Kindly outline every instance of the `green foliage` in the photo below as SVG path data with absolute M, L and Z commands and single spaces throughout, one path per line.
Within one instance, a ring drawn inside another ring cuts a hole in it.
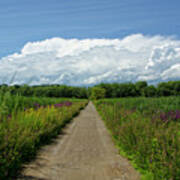
M 121 97 L 136 96 L 137 94 L 135 85 L 132 83 L 125 83 L 117 84 L 119 83 L 115 83 L 111 84 L 101 84 L 97 85 L 97 87 L 104 88 L 106 91 L 106 95 L 105 97 L 109 98 L 113 97 L 113 98 L 117 97 Z
M 145 96 L 148 97 L 170 96 L 179 96 L 180 94 L 180 81 L 176 81 L 162 82 L 157 85 L 158 86 L 149 85 L 149 87 L 146 81 L 139 81 L 135 83 L 102 83 L 89 88 L 83 87 L 78 87 L 62 85 L 40 85 L 36 86 L 20 85 L 9 86 L 5 84 L 1 85 L 0 86 L 0 90 L 1 92 L 5 92 L 9 91 L 12 95 L 20 95 L 29 97 L 33 96 L 40 97 L 58 97 L 75 98 L 88 99 L 91 95 L 91 89 L 94 87 L 99 87 L 105 89 L 106 92 L 105 95 L 106 98 L 129 97 Z
M 145 87 L 142 92 L 142 96 L 143 95 L 146 97 L 153 97 L 157 96 L 157 92 L 156 88 L 152 85 Z
M 148 85 L 146 81 L 138 81 L 137 83 L 136 81 L 135 87 L 136 85 L 137 94 L 140 95 L 144 95 L 144 89 L 148 87 Z
M 132 160 L 144 175 L 143 179 L 163 180 L 167 180 L 171 179 L 176 180 L 180 179 L 180 171 L 179 167 L 180 161 L 180 138 L 179 134 L 180 124 L 180 97 L 164 97 L 160 98 L 135 98 L 107 99 L 96 101 L 95 102 L 96 107 L 100 114 L 103 118 L 107 126 L 110 130 L 117 144 L 126 154 L 128 158 Z M 169 115 L 165 120 L 164 114 Z M 177 112 L 175 117 L 172 112 Z
M 134 84 L 132 83 L 114 83 L 110 84 L 102 83 L 96 86 L 99 87 L 104 88 L 106 91 L 106 98 L 126 97 L 132 97 L 143 96 L 150 97 L 169 96 L 176 96 L 180 95 L 180 81 L 175 81 L 163 82 L 159 83 L 157 87 L 152 85 L 148 85 L 146 81 L 139 81 Z
M 73 102 L 71 106 L 56 107 L 52 105 L 60 102 L 65 101 L 65 99 L 49 98 L 45 98 L 13 96 L 8 92 L 0 95 L 0 179 L 13 179 L 14 175 L 17 173 L 23 162 L 31 159 L 36 153 L 40 146 L 44 144 L 49 142 L 51 138 L 56 136 L 61 130 L 64 125 L 71 120 L 72 117 L 76 115 L 80 110 L 82 108 L 87 104 L 87 100 L 69 99 L 67 100 Z M 38 108 L 34 108 L 34 103 L 38 104 Z
M 180 81 L 170 81 L 168 82 L 163 82 L 159 83 L 157 87 L 158 95 L 161 96 L 177 95 L 180 95 Z
M 105 96 L 106 91 L 105 90 L 104 88 L 97 87 L 93 87 L 91 90 L 91 99 L 95 100 L 104 98 Z
M 32 96 L 43 97 L 61 97 L 72 98 L 70 97 L 79 98 L 83 98 L 81 99 L 87 98 L 87 88 L 83 87 L 76 87 L 61 85 L 47 85 L 35 86 L 21 85 L 23 86 L 16 85 L 12 86 L 2 85 L 0 87 L 1 91 L 5 92 L 8 91 L 13 95 L 17 95 L 18 94 L 24 96 L 28 96 L 28 97 Z

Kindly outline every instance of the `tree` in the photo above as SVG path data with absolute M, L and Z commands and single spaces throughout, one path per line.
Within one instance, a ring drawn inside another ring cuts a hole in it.
M 96 86 L 104 89 L 105 89 L 106 93 L 105 97 L 108 98 L 114 97 L 115 95 L 113 93 L 113 84 L 103 83 L 100 84 Z
M 91 99 L 95 100 L 103 98 L 105 98 L 105 94 L 106 92 L 104 88 L 97 87 L 93 87 L 91 90 Z
M 177 81 L 175 84 L 174 89 L 176 93 L 176 95 L 180 95 L 180 81 Z
M 157 95 L 157 91 L 156 88 L 152 85 L 149 86 L 144 88 L 144 92 L 143 92 L 145 97 L 153 97 Z
M 142 94 L 143 96 L 143 92 L 144 90 L 148 85 L 146 81 L 139 81 L 135 83 L 135 86 L 137 91 L 137 95 L 141 96 Z
M 164 82 L 160 83 L 159 82 L 157 89 L 157 91 L 159 96 L 168 96 L 173 95 L 172 92 L 172 91 L 168 83 Z

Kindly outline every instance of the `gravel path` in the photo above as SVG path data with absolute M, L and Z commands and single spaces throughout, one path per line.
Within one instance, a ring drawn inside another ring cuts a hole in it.
M 117 149 L 114 146 L 111 138 L 107 131 L 103 122 L 100 118 L 93 104 L 90 102 L 86 108 L 82 111 L 78 117 L 74 118 L 73 122 L 68 125 L 65 129 L 63 134 L 58 136 L 58 137 L 53 144 L 43 147 L 39 152 L 35 161 L 25 166 L 21 178 L 17 178 L 20 180 L 75 180 L 139 180 L 139 175 L 132 167 L 127 160 L 118 155 Z

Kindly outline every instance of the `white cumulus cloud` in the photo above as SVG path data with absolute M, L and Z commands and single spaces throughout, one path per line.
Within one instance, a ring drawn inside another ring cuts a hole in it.
M 82 40 L 76 39 L 66 39 L 58 38 L 47 39 L 43 41 L 35 42 L 28 42 L 22 49 L 20 53 L 16 53 L 2 58 L 0 60 L 0 83 L 15 84 L 56 84 L 79 85 L 89 85 L 104 82 L 122 82 L 144 80 L 152 83 L 154 82 L 180 79 L 180 40 L 171 37 L 155 36 L 145 36 L 141 34 L 133 34 L 135 35 L 130 35 L 122 39 L 86 39 Z

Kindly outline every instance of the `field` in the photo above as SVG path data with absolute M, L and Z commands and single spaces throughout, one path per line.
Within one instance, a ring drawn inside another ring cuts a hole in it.
M 0 95 L 0 179 L 6 179 L 15 175 L 23 163 L 31 159 L 36 153 L 40 146 L 49 142 L 51 138 L 55 137 L 61 130 L 63 126 L 79 113 L 80 109 L 84 108 L 87 103 L 87 100 L 70 99 L 50 98 L 45 98 L 14 96 L 10 95 L 8 92 Z
M 94 105 L 105 123 L 107 128 L 112 136 L 115 143 L 119 150 L 120 154 L 124 156 L 130 160 L 135 168 L 143 174 L 142 179 L 147 180 L 180 180 L 180 170 L 179 166 L 180 162 L 180 96 L 171 96 L 169 97 L 127 97 L 121 98 L 93 100 Z M 78 114 L 81 109 L 85 107 L 88 101 L 87 99 L 40 97 L 26 97 L 18 95 L 13 95 L 8 91 L 0 93 L 0 179 L 11 179 L 15 177 L 24 163 L 34 158 L 38 149 L 43 145 L 48 143 L 61 132 L 62 128 L 75 116 Z M 89 133 L 84 133 L 84 129 L 78 131 L 83 133 L 83 138 L 86 138 L 96 133 L 99 139 L 104 138 L 99 136 L 97 129 L 89 129 Z M 98 144 L 91 144 L 89 147 L 97 150 Z M 87 118 L 91 118 L 91 113 L 92 107 L 87 112 Z M 81 146 L 87 147 L 88 142 L 81 141 Z M 76 142 L 79 142 L 79 137 L 77 134 Z M 87 124 L 88 121 L 81 121 L 79 122 Z M 78 127 L 82 127 L 81 123 Z M 97 92 L 94 95 L 96 98 Z M 94 119 L 98 118 L 95 115 Z M 99 153 L 102 150 L 98 149 Z M 81 152 L 78 157 L 81 157 Z
M 94 101 L 95 104 L 98 111 L 104 120 L 106 125 L 113 137 L 115 142 L 119 149 L 121 154 L 130 159 L 136 168 L 140 170 L 144 175 L 144 179 L 166 180 L 171 179 L 176 180 L 180 179 L 180 170 L 179 166 L 180 162 L 180 97 L 172 97 L 150 98 L 138 97 L 140 98 L 129 98 L 109 99 L 105 99 Z

